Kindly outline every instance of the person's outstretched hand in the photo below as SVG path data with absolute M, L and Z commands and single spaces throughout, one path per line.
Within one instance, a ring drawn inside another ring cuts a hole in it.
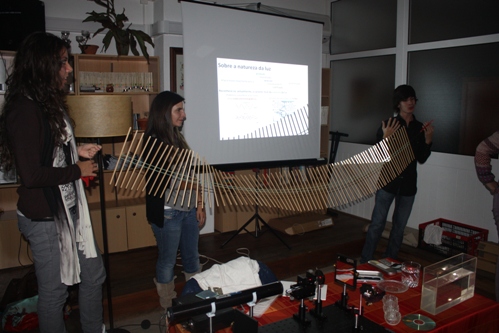
M 89 144 L 85 144 L 78 146 L 78 155 L 81 157 L 85 158 L 92 159 L 98 151 L 102 148 L 100 145 L 88 143 Z
M 385 123 L 383 120 L 382 123 L 383 139 L 387 138 L 388 137 L 398 130 L 400 128 L 400 124 L 397 119 L 392 117 L 393 118 L 387 119 L 389 120 Z

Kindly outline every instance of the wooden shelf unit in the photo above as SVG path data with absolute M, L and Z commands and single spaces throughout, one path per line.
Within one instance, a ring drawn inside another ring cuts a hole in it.
M 73 65 L 74 89 L 70 94 L 81 96 L 100 95 L 127 95 L 131 97 L 133 113 L 138 113 L 143 118 L 155 96 L 159 93 L 161 83 L 159 56 L 150 56 L 149 63 L 143 56 L 96 55 L 74 54 L 72 59 Z M 109 247 L 110 252 L 119 252 L 137 248 L 156 245 L 154 236 L 145 216 L 145 192 L 117 189 L 110 184 L 113 171 L 104 171 L 106 210 L 106 215 L 108 223 Z M 17 226 L 17 190 L 18 184 L 0 184 L 0 208 L 5 211 L 0 218 L 0 269 L 13 267 L 31 263 L 26 256 L 29 251 L 27 243 L 21 236 Z M 106 73 L 117 72 L 127 73 L 148 72 L 152 73 L 152 91 L 105 92 L 105 86 L 103 92 L 80 92 L 80 75 L 81 71 Z M 99 186 L 96 178 L 86 190 L 87 198 L 91 212 L 94 232 L 99 248 L 103 250 Z M 103 153 L 117 156 L 120 152 L 124 142 L 125 137 L 102 138 Z M 9 73 L 15 56 L 15 52 L 9 51 L 0 51 Z M 4 93 L 0 91 L 0 104 L 4 101 Z M 21 257 L 17 258 L 19 246 L 21 246 Z
M 144 112 L 148 112 L 150 104 L 159 91 L 160 87 L 160 72 L 159 57 L 155 56 L 151 56 L 148 63 L 144 57 L 140 56 L 93 55 L 80 54 L 74 54 L 74 80 L 75 94 L 81 96 L 98 94 L 107 95 L 127 95 L 131 96 L 133 107 L 133 113 L 139 113 L 143 118 Z M 152 73 L 153 79 L 153 90 L 148 92 L 144 91 L 115 92 L 109 93 L 105 92 L 105 86 L 103 92 L 80 92 L 80 72 L 123 73 L 148 72 Z

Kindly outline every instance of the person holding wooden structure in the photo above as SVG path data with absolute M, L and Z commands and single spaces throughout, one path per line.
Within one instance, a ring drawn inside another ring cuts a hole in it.
M 147 185 L 148 191 L 146 198 L 146 214 L 155 236 L 158 247 L 158 258 L 156 266 L 156 275 L 154 279 L 160 299 L 160 304 L 165 310 L 172 305 L 172 299 L 176 297 L 174 269 L 177 261 L 177 253 L 179 249 L 186 281 L 195 274 L 201 271 L 198 249 L 199 230 L 204 224 L 206 220 L 206 215 L 201 187 L 191 181 L 186 181 L 182 176 L 187 174 L 188 164 L 183 156 L 179 156 L 179 151 L 186 152 L 189 147 L 181 132 L 186 116 L 183 97 L 173 92 L 165 91 L 156 96 L 151 105 L 149 115 L 149 119 L 144 137 L 146 150 L 152 152 L 146 159 L 147 163 L 158 165 L 170 165 L 174 171 L 168 175 L 152 169 L 147 172 L 153 175 Z M 163 145 L 169 145 L 168 150 L 162 150 Z M 166 188 L 158 192 L 157 188 Z
M 367 232 L 366 239 L 362 252 L 360 262 L 365 263 L 373 258 L 377 245 L 385 227 L 390 206 L 395 199 L 395 207 L 392 219 L 392 229 L 390 233 L 388 245 L 382 257 L 396 259 L 403 240 L 405 227 L 409 219 L 417 190 L 417 164 L 426 162 L 431 153 L 432 140 L 434 129 L 430 122 L 422 123 L 417 120 L 414 113 L 417 102 L 416 92 L 410 85 L 401 85 L 394 90 L 393 99 L 393 105 L 396 115 L 382 122 L 381 126 L 377 132 L 377 141 L 388 138 L 402 126 L 407 132 L 415 158 L 399 175 L 385 186 L 377 191 L 375 197 L 375 203 L 370 224 Z

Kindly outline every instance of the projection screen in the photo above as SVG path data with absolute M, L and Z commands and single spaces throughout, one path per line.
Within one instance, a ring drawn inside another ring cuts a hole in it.
M 233 169 L 309 164 L 320 159 L 320 114 L 322 23 L 303 20 L 246 9 L 191 1 L 182 1 L 184 76 L 184 92 L 187 120 L 184 125 L 183 132 L 190 147 L 211 165 Z

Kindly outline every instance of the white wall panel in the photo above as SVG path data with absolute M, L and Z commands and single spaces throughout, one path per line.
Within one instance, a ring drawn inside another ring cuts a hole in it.
M 492 197 L 479 181 L 475 173 L 474 158 L 470 156 L 453 155 L 433 152 L 426 164 L 418 166 L 418 191 L 412 213 L 408 223 L 409 227 L 418 229 L 419 224 L 439 218 L 443 218 L 489 230 L 488 240 L 498 242 L 498 237 L 491 211 L 492 207 Z M 371 198 L 362 202 L 343 210 L 348 213 L 364 218 L 370 219 L 375 200 Z M 368 148 L 369 146 L 341 142 L 339 147 L 336 161 L 346 159 Z M 499 175 L 499 164 L 497 160 L 493 160 L 493 170 Z M 387 220 L 391 221 L 392 207 Z

